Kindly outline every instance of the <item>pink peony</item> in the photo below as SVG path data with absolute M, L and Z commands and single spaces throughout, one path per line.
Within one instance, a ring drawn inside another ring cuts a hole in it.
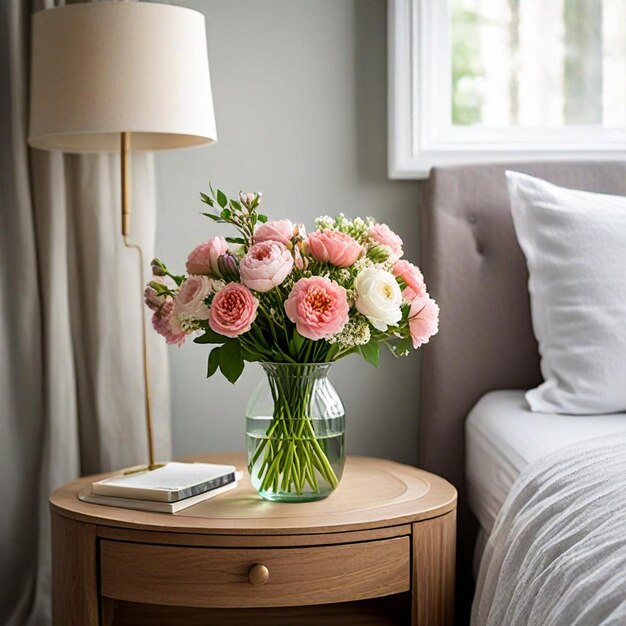
M 184 281 L 175 298 L 175 313 L 179 318 L 190 321 L 199 320 L 206 320 L 209 316 L 209 309 L 205 302 L 206 298 L 212 293 L 212 282 L 207 276 L 191 275 Z
M 187 334 L 182 329 L 177 319 L 174 314 L 174 302 L 172 298 L 168 296 L 160 309 L 153 314 L 152 323 L 154 330 L 166 339 L 166 343 L 180 346 L 185 342 Z
M 426 287 L 422 273 L 417 266 L 405 260 L 399 260 L 394 265 L 391 272 L 397 277 L 403 280 L 406 286 L 402 293 L 403 297 L 408 300 L 413 300 L 418 297 L 426 295 Z
M 269 221 L 257 228 L 254 234 L 254 242 L 257 243 L 268 241 L 276 241 L 286 245 L 289 244 L 294 236 L 294 225 L 290 220 L 286 219 L 285 220 Z
M 282 283 L 291 271 L 294 263 L 293 256 L 281 242 L 267 241 L 253 245 L 241 261 L 239 269 L 242 283 L 251 289 L 261 292 L 266 292 Z
M 393 263 L 399 259 L 403 254 L 403 243 L 401 238 L 396 234 L 385 224 L 376 224 L 371 226 L 368 232 L 370 239 L 375 243 L 384 246 L 389 251 L 389 261 Z
M 312 340 L 326 339 L 342 330 L 349 318 L 349 308 L 346 290 L 330 279 L 315 276 L 310 278 L 302 278 L 296 283 L 284 305 L 285 310 L 290 320 L 296 324 L 296 329 L 302 336 Z
M 347 234 L 336 230 L 327 229 L 320 232 L 314 232 L 309 235 L 307 241 L 308 248 L 311 255 L 316 261 L 329 263 L 338 267 L 348 267 L 354 264 L 363 251 L 363 246 L 353 238 Z
M 426 295 L 416 298 L 412 301 L 408 319 L 410 335 L 415 349 L 428 342 L 431 336 L 435 335 L 438 331 L 439 307 L 433 299 Z
M 228 337 L 236 337 L 250 330 L 252 324 L 256 318 L 259 302 L 248 288 L 238 283 L 229 283 L 214 296 L 210 309 L 209 325 L 212 330 L 221 335 Z
M 212 275 L 217 277 L 221 277 L 218 266 L 218 257 L 229 252 L 228 243 L 221 237 L 214 237 L 214 238 L 198 246 L 189 254 L 186 265 L 187 273 L 197 275 Z

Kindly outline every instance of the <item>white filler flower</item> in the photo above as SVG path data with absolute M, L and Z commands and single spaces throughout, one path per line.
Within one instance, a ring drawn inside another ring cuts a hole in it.
M 382 332 L 386 331 L 388 326 L 398 325 L 402 317 L 401 307 L 402 301 L 402 294 L 396 279 L 390 272 L 377 268 L 369 268 L 358 274 L 355 285 L 357 293 L 357 298 L 355 304 L 358 311 L 365 316 L 376 329 Z

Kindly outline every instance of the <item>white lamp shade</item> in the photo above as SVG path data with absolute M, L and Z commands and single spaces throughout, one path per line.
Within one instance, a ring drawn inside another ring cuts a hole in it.
M 132 132 L 132 150 L 163 150 L 206 144 L 217 140 L 210 81 L 204 15 L 189 9 L 155 3 L 104 1 L 68 5 L 38 12 L 33 16 L 33 34 L 29 144 L 37 148 L 75 153 L 119 151 L 121 132 Z

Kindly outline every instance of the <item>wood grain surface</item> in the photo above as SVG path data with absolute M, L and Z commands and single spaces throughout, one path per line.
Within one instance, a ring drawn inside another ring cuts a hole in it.
M 410 621 L 410 594 L 404 593 L 383 598 L 354 602 L 302 607 L 290 607 L 251 609 L 221 609 L 178 607 L 172 607 L 161 605 L 144 605 L 120 601 L 109 601 L 116 604 L 114 626 L 289 626 L 406 626 Z
M 385 460 L 349 456 L 339 488 L 329 498 L 316 502 L 291 504 L 267 502 L 260 498 L 251 485 L 247 474 L 236 489 L 172 515 L 160 514 L 101 506 L 80 501 L 76 495 L 96 479 L 107 475 L 87 477 L 56 490 L 50 498 L 52 510 L 61 515 L 82 521 L 121 528 L 199 533 L 244 535 L 310 534 L 361 530 L 410 523 L 442 515 L 456 506 L 456 490 L 444 479 L 419 469 Z M 213 455 L 191 457 L 185 460 L 192 460 L 236 465 L 239 470 L 245 471 L 245 458 L 243 454 L 224 453 Z
M 413 625 L 451 626 L 454 622 L 455 559 L 456 533 L 456 510 L 445 515 L 413 525 Z
M 410 538 L 401 538 L 335 546 L 283 549 L 222 549 L 162 546 L 108 541 L 101 541 L 101 576 L 102 594 L 109 598 L 155 604 L 224 608 L 235 607 L 299 606 L 358 600 L 404 592 L 410 589 Z M 257 564 L 264 565 L 270 572 L 266 584 L 256 586 L 249 582 L 249 572 Z
M 72 626 L 98 626 L 99 622 L 97 569 L 97 550 L 95 526 L 65 519 L 53 514 L 51 518 L 52 542 L 52 573 L 53 621 L 55 625 Z

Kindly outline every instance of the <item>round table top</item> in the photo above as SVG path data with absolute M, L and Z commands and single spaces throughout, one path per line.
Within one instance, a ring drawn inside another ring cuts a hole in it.
M 50 499 L 52 510 L 57 514 L 84 522 L 127 529 L 238 535 L 260 535 L 322 533 L 379 528 L 429 519 L 450 512 L 456 505 L 456 489 L 445 480 L 435 475 L 413 467 L 386 460 L 362 457 L 348 457 L 339 487 L 327 498 L 321 501 L 304 503 L 277 503 L 263 500 L 252 487 L 246 469 L 246 455 L 239 453 L 225 453 L 188 457 L 183 460 L 235 465 L 244 475 L 237 488 L 174 514 L 153 513 L 87 503 L 78 499 L 78 493 L 96 479 L 102 479 L 105 475 L 84 477 L 54 491 Z

